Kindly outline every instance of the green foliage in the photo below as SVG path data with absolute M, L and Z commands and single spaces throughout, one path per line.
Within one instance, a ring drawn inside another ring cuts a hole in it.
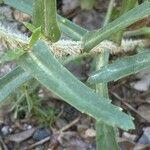
M 35 117 L 36 117 L 37 121 L 40 125 L 41 126 L 47 126 L 51 127 L 52 124 L 55 119 L 55 118 L 57 114 L 55 109 L 50 107 L 47 108 L 43 106 L 42 107 L 40 103 L 39 105 L 34 106 L 33 110 L 32 112 Z
M 61 35 L 60 32 L 57 22 L 56 17 L 57 12 L 56 7 L 56 0 L 34 0 L 33 3 L 33 10 L 32 15 L 33 13 L 32 21 L 33 19 L 33 25 L 36 27 L 41 27 L 43 33 L 46 37 L 47 38 L 51 41 L 54 42 L 58 41 Z
M 117 126 L 123 129 L 127 130 L 133 128 L 134 128 L 131 117 L 130 117 L 122 112 L 116 107 L 109 103 L 108 100 L 102 97 L 97 95 L 81 82 L 75 78 L 72 74 L 57 61 L 46 44 L 42 41 L 38 41 L 34 46 L 31 52 L 21 57 L 20 58 L 18 62 L 21 66 L 41 83 L 45 86 L 50 90 L 67 102 L 79 110 L 83 113 L 85 113 L 93 117 L 98 120 L 102 120 L 108 124 L 110 124 L 113 126 Z M 122 122 L 122 119 L 127 121 Z M 92 100 L 95 99 L 95 101 Z
M 124 35 L 126 37 L 134 37 L 144 35 L 148 37 L 150 37 L 150 27 L 143 27 L 141 28 L 136 30 L 130 31 L 125 32 Z
M 122 5 L 122 6 L 119 16 L 120 16 L 127 12 L 133 8 L 135 8 L 133 7 L 137 4 L 138 0 L 123 0 Z M 126 29 L 123 29 L 121 30 L 114 35 L 113 34 L 112 40 L 119 44 L 120 45 L 121 45 L 122 37 L 125 30 Z
M 77 25 L 73 23 L 67 19 L 64 18 L 59 15 L 57 15 L 58 25 L 59 23 L 60 28 L 62 31 L 64 33 L 69 37 L 72 39 L 77 41 L 82 39 L 83 35 L 87 32 L 87 30 L 81 27 L 80 27 Z
M 13 96 L 10 96 L 10 98 L 6 101 L 11 104 L 11 111 L 15 112 L 14 113 L 14 119 L 20 119 L 21 116 L 21 119 L 23 114 L 25 115 L 23 116 L 29 119 L 30 117 L 34 117 L 34 118 L 39 125 L 40 126 L 51 126 L 51 125 L 55 118 L 56 114 L 56 112 L 54 108 L 48 107 L 42 104 L 42 103 L 37 93 L 37 90 L 39 86 L 39 84 L 36 80 L 32 79 L 31 79 L 18 89 Z M 8 101 L 10 99 L 12 100 Z
M 36 79 L 36 83 L 40 83 L 68 103 L 80 111 L 96 119 L 96 127 L 98 136 L 97 140 L 98 150 L 102 147 L 105 149 L 118 149 L 118 145 L 116 143 L 114 126 L 126 130 L 134 128 L 133 120 L 132 117 L 124 113 L 116 106 L 112 104 L 108 97 L 108 92 L 107 83 L 113 80 L 117 80 L 131 74 L 133 74 L 143 69 L 150 67 L 150 62 L 149 60 L 150 54 L 149 50 L 141 52 L 135 55 L 120 59 L 119 59 L 111 64 L 107 64 L 109 56 L 107 49 L 97 57 L 97 69 L 101 69 L 91 74 L 88 80 L 91 83 L 96 83 L 96 90 L 98 94 L 76 78 L 62 65 L 72 60 L 83 58 L 81 57 L 91 55 L 90 50 L 98 45 L 104 40 L 109 40 L 118 31 L 118 36 L 116 42 L 121 41 L 123 33 L 128 26 L 146 17 L 150 16 L 150 2 L 146 1 L 140 5 L 135 6 L 136 0 L 133 1 L 129 0 L 124 2 L 122 11 L 116 14 L 120 14 L 122 15 L 113 21 L 114 22 L 109 23 L 112 11 L 114 0 L 111 0 L 104 24 L 105 26 L 98 30 L 89 32 L 56 13 L 56 0 L 3 0 L 5 4 L 17 9 L 30 15 L 32 15 L 33 24 L 24 23 L 27 28 L 32 32 L 32 36 L 30 37 L 30 41 L 25 40 L 24 46 L 20 48 L 19 37 L 14 36 L 13 40 L 9 41 L 9 45 L 13 44 L 14 39 L 19 46 L 17 49 L 9 51 L 2 56 L 0 62 L 4 63 L 8 61 L 15 60 L 19 66 L 0 79 L 0 101 L 6 99 L 15 89 L 32 79 Z M 20 111 L 28 109 L 28 114 L 34 114 L 42 124 L 51 124 L 56 112 L 51 108 L 45 106 L 44 108 L 36 94 L 34 94 L 34 90 L 30 90 L 29 87 L 24 85 L 23 92 L 16 94 L 17 101 L 14 103 L 13 108 L 17 115 Z M 60 36 L 60 32 L 62 32 L 69 37 L 81 44 L 82 44 L 82 51 L 87 53 L 82 53 L 77 56 L 73 56 L 62 58 L 58 61 L 54 56 L 56 51 L 53 50 L 52 42 L 55 42 L 59 40 Z M 125 35 L 130 36 L 134 35 L 134 36 L 143 34 L 145 35 L 149 35 L 148 27 L 144 27 L 144 30 L 141 29 L 125 33 Z M 10 34 L 1 28 L 0 29 L 0 37 L 9 39 Z M 8 36 L 4 36 L 4 32 L 8 34 Z M 51 42 L 47 45 L 47 40 Z M 101 128 L 104 131 L 100 131 Z M 97 83 L 103 82 L 100 84 Z
M 33 25 L 36 27 L 39 27 L 44 26 L 44 5 L 43 0 L 33 0 L 33 10 L 32 15 L 33 13 L 32 18 Z
M 115 81 L 122 78 L 132 74 L 134 74 L 144 69 L 149 68 L 150 68 L 150 52 L 148 49 L 147 51 L 141 52 L 133 56 L 130 56 L 125 58 L 119 59 L 114 62 L 111 64 L 109 64 L 97 71 L 91 74 L 88 80 L 88 82 L 93 83 L 100 83 L 112 81 Z
M 56 17 L 57 11 L 56 0 L 43 0 L 44 4 L 44 28 L 42 27 L 44 34 L 50 41 L 54 42 L 58 41 L 61 35 L 60 32 L 57 22 Z
M 30 78 L 31 80 L 31 78 L 28 73 L 23 71 L 24 70 L 19 67 L 18 67 L 16 68 L 9 73 L 4 76 L 5 77 L 0 78 L 0 101 L 4 100 L 9 94 L 10 94 L 18 87 L 26 81 L 28 81 Z
M 42 34 L 41 36 L 41 27 L 36 28 L 35 30 L 33 30 L 30 40 L 29 44 L 29 48 L 33 46 L 36 42 L 37 40 L 41 38 Z
M 64 33 L 71 38 L 75 40 L 81 40 L 82 37 L 87 31 L 81 27 L 80 27 L 77 25 L 73 23 L 67 19 L 59 15 L 57 15 L 57 18 L 59 26 L 62 32 Z M 16 0 L 4 0 L 5 4 L 11 5 L 10 6 L 15 8 L 30 15 L 32 15 L 33 9 L 33 0 L 18 0 L 20 1 Z
M 96 144 L 97 142 L 96 149 L 99 150 L 106 150 L 110 149 L 119 150 L 119 147 L 116 139 L 116 135 L 115 128 L 109 125 L 102 121 L 96 121 Z M 110 56 L 109 52 L 106 48 L 106 51 L 103 52 L 95 57 L 96 63 L 95 67 L 97 71 L 98 70 L 102 67 L 108 64 L 109 60 L 109 56 Z M 107 83 L 102 83 L 104 84 L 96 84 L 96 93 L 104 97 L 109 99 L 109 96 Z M 114 4 L 115 0 L 110 0 L 109 5 L 107 11 L 106 18 L 105 16 L 104 26 L 108 24 L 110 22 L 111 16 L 114 6 Z M 108 141 L 106 140 L 104 139 L 108 139 Z
M 0 4 L 3 3 L 3 0 L 0 0 Z
M 147 17 L 150 15 L 150 2 L 146 2 L 134 8 L 118 18 L 104 27 L 98 30 L 89 32 L 85 34 L 82 41 L 83 45 L 81 46 L 85 49 L 84 50 L 88 52 L 89 51 L 94 47 L 98 45 L 99 43 L 108 38 L 114 33 L 115 33 L 127 27 L 137 21 Z

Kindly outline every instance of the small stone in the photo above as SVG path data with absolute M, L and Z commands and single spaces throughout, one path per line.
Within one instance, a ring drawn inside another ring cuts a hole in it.
M 32 138 L 36 141 L 39 141 L 48 137 L 52 135 L 52 131 L 47 128 L 40 128 L 36 129 L 36 130 L 33 134 Z
M 85 137 L 87 137 L 92 138 L 96 136 L 96 131 L 93 129 L 87 129 L 85 132 Z
M 137 142 L 140 144 L 150 144 L 150 127 L 145 127 L 147 128 L 143 128 L 143 132 L 144 131 L 142 135 Z
M 32 125 L 31 125 L 25 123 L 23 127 L 23 130 L 28 130 L 32 128 Z
M 129 140 L 130 141 L 135 141 L 135 140 L 137 137 L 137 135 L 131 134 L 127 132 L 123 132 L 122 137 Z
M 29 125 L 27 126 L 27 130 L 31 129 L 32 127 L 33 126 Z
M 80 132 L 84 132 L 88 129 L 88 125 L 79 124 L 78 126 L 77 124 L 77 130 L 80 134 Z
M 89 128 L 88 125 L 79 124 L 78 126 L 77 124 L 77 130 L 80 135 L 80 136 L 84 138 L 85 136 L 85 131 Z
M 1 128 L 2 135 L 5 136 L 9 135 L 12 131 L 12 127 L 11 129 L 9 126 L 5 126 Z

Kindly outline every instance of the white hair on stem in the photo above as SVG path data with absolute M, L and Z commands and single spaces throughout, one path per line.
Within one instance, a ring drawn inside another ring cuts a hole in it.
M 132 51 L 138 46 L 143 46 L 145 47 L 150 46 L 150 44 L 149 40 L 144 40 L 140 39 L 136 40 L 130 39 L 123 39 L 122 41 L 122 45 L 120 46 L 111 41 L 108 41 L 106 40 L 102 42 L 90 51 L 90 53 L 99 53 L 107 49 L 108 50 L 109 50 L 111 54 L 115 54 L 119 53 Z M 22 33 L 18 31 L 13 31 L 13 29 L 8 27 L 6 28 L 4 25 L 0 24 L 0 42 L 7 48 L 12 49 L 28 45 L 30 38 Z M 51 48 L 53 52 L 56 57 L 69 56 L 67 55 L 75 56 L 80 55 L 82 52 L 81 42 L 80 41 L 64 40 L 60 40 L 57 42 L 52 44 L 47 42 L 48 44 Z
M 15 28 L 15 31 L 12 27 L 8 26 L 6 27 L 1 21 L 0 24 L 0 43 L 4 45 L 4 47 L 12 49 L 19 47 L 23 47 L 21 46 L 28 44 L 29 40 L 29 38 L 28 37 L 17 30 Z

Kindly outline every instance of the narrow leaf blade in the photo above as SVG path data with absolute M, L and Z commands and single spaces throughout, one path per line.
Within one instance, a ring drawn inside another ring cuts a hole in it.
M 87 31 L 87 30 L 77 25 L 65 18 L 59 15 L 57 15 L 58 24 L 62 32 L 66 34 L 68 36 L 75 40 L 81 40 L 81 39 L 83 36 Z M 10 6 L 30 15 L 32 15 L 33 4 L 33 0 L 4 0 L 4 3 L 9 5 Z
M 101 42 L 107 38 L 114 33 L 115 33 L 125 28 L 139 20 L 140 20 L 149 16 L 150 16 L 150 2 L 144 2 L 144 3 L 134 8 L 118 18 L 104 27 L 98 30 L 93 31 L 86 33 L 84 37 L 83 36 L 82 44 L 83 42 L 82 47 L 83 47 L 85 51 L 89 51 L 94 47 L 96 46 Z
M 38 41 L 33 48 L 33 50 L 27 54 L 21 57 L 18 63 L 28 72 L 46 87 L 64 100 L 68 103 L 73 106 L 79 110 L 83 113 L 85 113 L 93 117 L 98 120 L 102 120 L 106 123 L 110 125 L 119 127 L 126 130 L 133 128 L 134 128 L 134 125 L 130 116 L 120 111 L 119 108 L 113 105 L 106 99 L 100 96 L 95 93 L 89 88 L 72 75 L 69 71 L 60 64 L 52 54 L 48 46 L 42 41 Z
M 93 83 L 100 83 L 112 81 L 115 81 L 122 78 L 132 74 L 134 74 L 144 69 L 149 68 L 150 68 L 150 52 L 149 50 L 147 51 L 141 52 L 133 56 L 128 56 L 130 57 L 120 59 L 115 61 L 114 63 L 106 65 L 106 66 L 99 70 L 91 74 L 89 78 L 88 77 L 88 82 Z
M 113 126 L 107 125 L 103 122 L 102 121 L 100 122 L 96 122 L 96 130 L 99 134 L 97 138 L 97 142 L 98 141 L 102 142 L 100 144 L 102 145 L 100 145 L 103 149 L 104 150 L 112 150 L 110 149 L 115 150 L 119 150 L 116 140 L 116 133 L 115 128 L 111 127 Z
M 57 15 L 57 19 L 60 27 L 61 29 L 66 35 L 74 40 L 78 40 L 77 41 L 82 39 L 82 37 L 86 34 L 87 30 L 81 27 L 80 27 L 72 22 L 65 18 L 60 16 L 61 15 Z
M 31 77 L 31 76 L 21 68 L 19 67 L 16 68 L 6 75 L 4 77 L 0 78 L 0 102 L 6 98 L 10 94 L 18 87 L 22 84 L 32 78 Z

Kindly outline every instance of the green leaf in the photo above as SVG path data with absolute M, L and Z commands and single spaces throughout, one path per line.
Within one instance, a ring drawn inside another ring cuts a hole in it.
M 32 14 L 33 0 L 3 0 L 5 4 L 6 4 L 21 11 L 30 15 Z
M 100 150 L 102 149 L 103 150 L 119 150 L 116 140 L 116 133 L 115 128 L 114 128 L 110 125 L 106 125 L 104 122 L 100 121 L 101 122 L 96 122 L 96 129 L 97 133 L 99 133 L 97 137 L 97 141 L 101 142 L 98 144 L 100 144 L 99 148 L 101 146 Z
M 89 32 L 85 34 L 84 38 L 83 36 L 82 44 L 83 42 L 82 47 L 83 47 L 85 51 L 89 51 L 94 47 L 98 45 L 98 44 L 112 35 L 112 34 L 117 32 L 127 27 L 137 21 L 147 17 L 150 16 L 150 2 L 144 2 L 144 3 L 134 8 L 118 18 L 112 22 L 98 30 Z
M 8 95 L 9 97 L 9 93 L 10 94 L 18 87 L 26 81 L 32 78 L 31 77 L 31 76 L 21 68 L 19 67 L 16 68 L 6 75 L 4 77 L 0 78 L 0 101 L 4 100 Z
M 44 26 L 44 4 L 43 0 L 33 0 L 33 5 L 32 20 L 33 24 L 35 27 L 39 27 Z
M 24 50 L 19 48 L 20 49 L 9 50 L 5 52 L 5 53 L 0 56 L 0 64 L 5 63 L 9 61 L 12 61 L 17 59 L 26 52 Z
M 24 26 L 29 30 L 32 32 L 34 32 L 36 29 L 36 27 L 30 23 L 26 22 L 23 22 Z
M 28 110 L 28 111 L 30 114 L 33 108 L 33 101 L 31 97 L 27 92 L 26 90 L 26 98 Z
M 117 60 L 111 64 L 106 65 L 106 66 L 99 70 L 91 74 L 89 78 L 88 77 L 88 82 L 93 83 L 100 83 L 112 81 L 115 81 L 122 78 L 132 74 L 134 74 L 144 69 L 149 68 L 150 68 L 150 51 L 143 51 L 145 52 L 141 52 L 133 56 L 131 56 Z
M 43 30 L 45 36 L 51 41 L 53 42 L 57 42 L 59 39 L 61 35 L 57 22 L 56 18 L 57 10 L 57 5 L 56 0 L 43 0 L 44 6 L 44 30 L 43 28 L 44 32 Z
M 11 79 L 12 74 L 14 75 L 16 72 L 16 78 L 19 78 L 21 82 L 16 83 L 18 84 L 13 84 L 13 88 L 12 87 L 8 94 L 5 94 L 5 96 L 1 97 L 0 100 L 1 101 L 5 99 L 10 94 L 14 91 L 16 91 L 14 90 L 22 85 L 22 83 L 23 83 L 31 79 L 33 77 L 28 74 L 25 79 L 24 77 L 25 71 L 23 70 L 22 69 L 19 65 L 17 68 L 18 69 L 16 69 L 11 72 L 7 74 L 6 80 L 7 81 L 9 79 L 10 84 L 11 82 L 13 83 L 14 81 L 13 82 L 14 78 L 12 77 Z M 1 84 L 3 79 L 4 78 L 0 78 L 0 84 L 3 85 L 1 86 L 0 87 L 5 86 L 5 89 L 9 89 L 9 83 L 8 85 L 6 81 L 4 85 Z M 77 58 L 72 58 L 72 59 L 66 61 L 66 60 L 60 62 L 64 65 Z M 33 80 L 32 82 L 32 87 L 34 87 L 29 90 L 32 91 L 34 90 L 37 85 L 38 84 L 33 84 Z M 4 91 L 1 91 L 3 92 L 1 93 L 5 92 L 4 90 L 2 89 L 1 89 L 0 90 L 2 90 Z
M 93 117 L 98 120 L 101 120 L 110 125 L 119 127 L 126 130 L 134 128 L 134 125 L 130 116 L 120 111 L 119 108 L 113 105 L 106 99 L 98 95 L 76 78 L 64 67 L 60 64 L 52 54 L 51 51 L 47 45 L 42 41 L 38 41 L 33 48 L 31 52 L 27 53 L 19 59 L 18 63 L 20 64 L 22 68 L 28 72 L 41 83 L 50 90 L 60 97 L 65 101 L 83 113 L 85 113 Z
M 142 28 L 135 30 L 125 32 L 124 35 L 126 37 L 138 36 L 145 35 L 150 36 L 150 27 L 142 27 Z
M 41 35 L 42 37 L 41 32 L 41 27 L 37 27 L 39 28 L 36 28 L 33 32 L 31 37 L 30 38 L 29 47 L 31 47 L 35 44 L 38 39 L 40 39 Z
M 30 23 L 25 22 L 23 23 L 25 26 L 26 27 L 32 32 L 32 34 L 30 38 L 29 47 L 32 47 L 35 43 L 36 41 L 42 37 L 44 36 L 41 34 L 41 26 L 37 27 L 37 28 L 33 25 Z
M 57 15 L 57 17 L 58 23 L 61 29 L 66 35 L 74 40 L 78 40 L 77 41 L 82 39 L 82 38 L 85 34 L 87 31 L 87 30 L 81 27 L 80 27 L 72 22 L 65 18 L 60 16 L 61 15 Z
M 0 4 L 3 3 L 3 0 L 0 0 Z
M 33 25 L 36 27 L 41 27 L 42 31 L 42 32 L 50 41 L 54 42 L 58 41 L 61 35 L 57 22 L 56 18 L 57 12 L 57 5 L 56 0 L 33 0 L 33 11 L 32 15 Z
M 83 35 L 88 31 L 70 21 L 68 19 L 61 17 L 63 16 L 57 15 L 58 24 L 62 32 L 66 34 L 68 36 L 75 40 L 82 40 L 80 39 L 84 36 Z M 30 15 L 32 15 L 33 4 L 33 0 L 4 0 L 5 4 L 6 4 L 21 11 Z
M 133 8 L 134 8 L 137 3 L 138 0 L 123 0 L 122 3 L 122 7 L 120 11 L 120 15 L 119 16 L 123 15 L 124 14 Z M 121 45 L 121 43 L 124 31 L 126 30 L 124 29 L 121 30 L 115 34 L 113 35 L 112 36 L 112 40 L 120 45 Z

